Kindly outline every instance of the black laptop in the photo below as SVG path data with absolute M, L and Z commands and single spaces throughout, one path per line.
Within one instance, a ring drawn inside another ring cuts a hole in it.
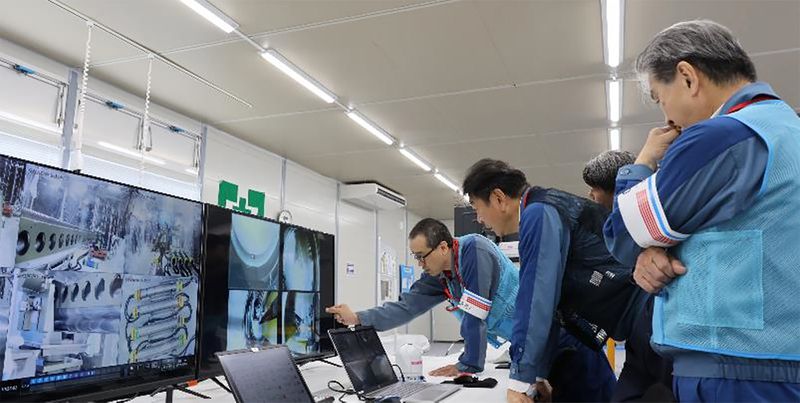
M 237 403 L 245 403 L 262 402 L 266 403 L 281 402 L 315 403 L 308 387 L 295 364 L 288 348 L 284 346 L 277 346 L 261 350 L 257 349 L 236 350 L 216 353 L 218 357 Z

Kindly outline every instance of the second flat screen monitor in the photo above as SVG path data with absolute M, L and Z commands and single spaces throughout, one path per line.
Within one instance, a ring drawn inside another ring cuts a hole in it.
M 206 251 L 207 268 L 203 289 L 203 322 L 201 326 L 200 378 L 221 372 L 213 357 L 215 352 L 282 344 L 287 345 L 297 359 L 326 355 L 332 352 L 326 340 L 321 340 L 320 335 L 325 335 L 332 322 L 322 315 L 322 308 L 333 303 L 333 236 L 240 214 L 208 205 Z

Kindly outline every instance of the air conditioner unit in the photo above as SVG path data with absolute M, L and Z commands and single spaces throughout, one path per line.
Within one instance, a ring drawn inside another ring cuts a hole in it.
M 406 199 L 400 194 L 377 183 L 371 182 L 365 183 L 347 184 L 342 187 L 341 192 L 341 199 L 364 208 L 382 210 L 389 210 L 401 208 L 406 206 Z

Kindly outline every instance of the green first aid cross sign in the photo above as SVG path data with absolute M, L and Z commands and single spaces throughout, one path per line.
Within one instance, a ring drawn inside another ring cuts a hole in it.
M 244 213 L 258 216 L 265 217 L 265 193 L 250 189 L 247 192 L 247 197 L 239 197 L 239 185 L 225 181 L 221 181 L 219 185 L 218 202 L 218 206 L 235 210 Z

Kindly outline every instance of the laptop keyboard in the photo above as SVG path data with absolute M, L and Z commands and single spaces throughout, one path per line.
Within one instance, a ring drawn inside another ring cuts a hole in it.
M 432 385 L 420 382 L 399 382 L 395 384 L 380 391 L 378 395 L 385 396 L 397 396 L 402 399 L 403 398 L 408 397 Z

